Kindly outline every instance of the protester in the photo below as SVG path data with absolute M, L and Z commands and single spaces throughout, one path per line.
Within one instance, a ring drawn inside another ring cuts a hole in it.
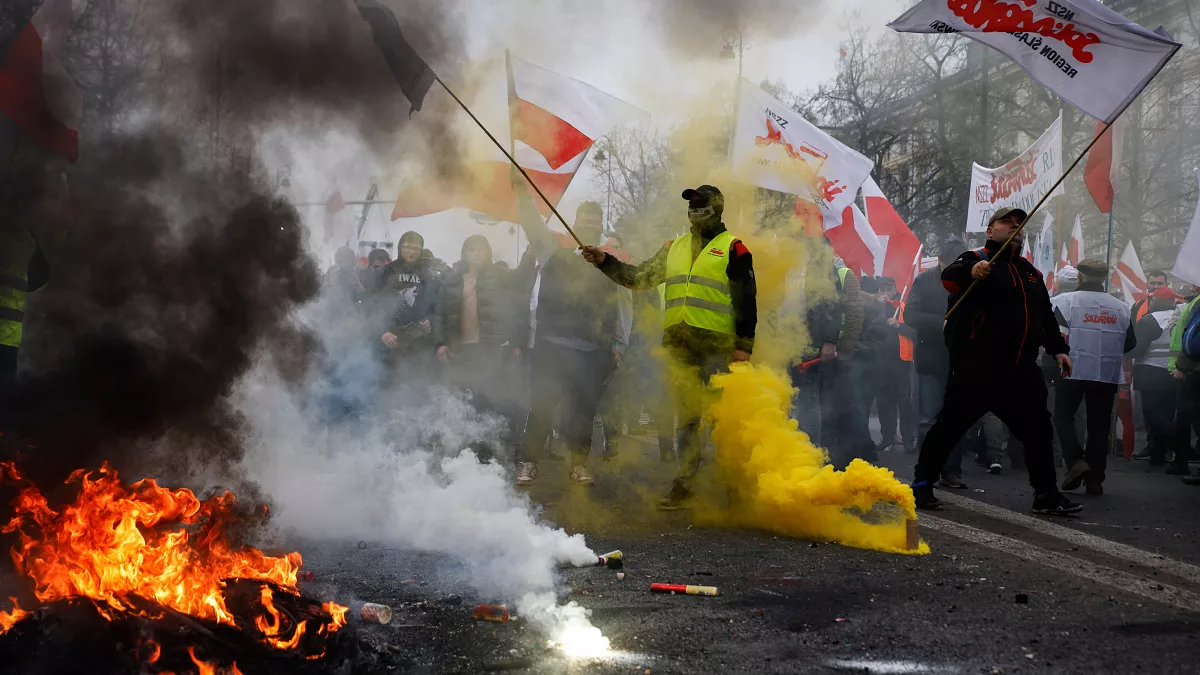
M 1152 270 L 1146 273 L 1146 296 L 1137 300 L 1131 308 L 1130 312 L 1134 325 L 1138 324 L 1147 314 L 1151 312 L 1150 305 L 1156 294 L 1161 288 L 1167 288 L 1171 296 L 1176 295 L 1170 290 L 1166 272 L 1159 270 Z
M 681 193 L 688 202 L 689 233 L 665 244 L 653 257 L 639 265 L 624 264 L 595 245 L 585 247 L 582 255 L 614 281 L 633 290 L 647 290 L 665 282 L 665 325 L 663 341 L 672 361 L 672 381 L 678 411 L 680 471 L 669 492 L 658 504 L 664 510 L 683 508 L 693 495 L 692 482 L 700 466 L 702 440 L 698 433 L 706 397 L 701 395 L 713 375 L 726 369 L 731 361 L 749 361 L 753 349 L 757 316 L 756 293 L 752 256 L 743 243 L 728 232 L 722 220 L 724 197 L 715 186 L 704 185 Z
M 376 248 L 369 251 L 367 262 L 368 268 L 375 270 L 388 264 L 392 261 L 389 253 L 384 249 L 380 248 Z
M 1107 293 L 1104 288 L 1109 269 L 1103 260 L 1087 259 L 1078 264 L 1079 282 L 1077 291 L 1060 294 L 1051 301 L 1058 324 L 1067 330 L 1074 356 L 1072 372 L 1057 383 L 1054 420 L 1068 468 L 1062 484 L 1062 490 L 1073 490 L 1085 484 L 1089 495 L 1103 495 L 1112 411 L 1118 387 L 1123 381 L 1123 354 L 1132 350 L 1137 344 L 1127 305 Z M 1085 404 L 1087 425 L 1086 452 L 1080 445 L 1075 430 L 1075 416 L 1081 403 Z
M 909 451 L 916 451 L 916 419 L 910 390 L 912 346 L 907 337 L 902 337 L 899 318 L 903 311 L 901 294 L 897 290 L 895 280 L 889 277 L 879 277 L 879 297 L 885 304 L 887 332 L 885 345 L 880 354 L 878 363 L 880 382 L 876 397 L 881 431 L 880 451 L 885 451 L 894 446 Z
M 634 348 L 633 344 L 637 339 L 633 333 L 634 313 L 632 292 L 628 289 L 620 289 L 626 296 L 619 305 L 621 329 L 628 342 L 627 354 L 617 359 L 616 367 L 601 399 L 600 414 L 604 440 L 603 461 L 616 460 L 619 451 L 618 442 L 622 428 L 626 428 L 635 423 L 639 411 L 635 409 L 637 399 L 634 395 L 637 386 L 635 381 L 637 376 L 626 364 L 626 357 Z M 609 254 L 624 262 L 631 260 L 618 235 L 613 232 L 606 233 L 602 248 Z
M 916 448 L 922 447 L 942 405 L 949 373 L 949 354 L 943 333 L 944 318 L 949 294 L 941 281 L 942 271 L 966 250 L 966 246 L 960 237 L 943 240 L 938 249 L 938 266 L 920 273 L 914 280 L 904 312 L 906 330 L 915 340 L 914 359 L 915 365 L 911 381 L 911 401 L 916 406 L 917 426 Z M 942 469 L 939 486 L 956 489 L 964 489 L 968 487 L 962 478 L 962 461 L 965 444 L 961 439 L 954 447 Z
M 819 363 L 806 373 L 810 382 L 799 382 L 801 401 L 812 395 L 805 392 L 815 391 L 819 417 L 815 420 L 805 420 L 801 427 L 820 445 L 829 449 L 836 465 L 844 466 L 855 456 L 871 456 L 875 449 L 867 425 L 868 417 L 861 412 L 862 402 L 855 376 L 854 358 L 864 334 L 865 300 L 859 277 L 845 266 L 842 260 L 836 258 L 829 272 L 836 290 L 836 299 L 808 303 L 807 317 L 812 344 L 819 345 Z M 813 435 L 811 430 L 818 425 L 817 434 Z M 808 418 L 803 412 L 799 417 Z
M 1151 466 L 1163 466 L 1172 445 L 1173 417 L 1176 406 L 1176 384 L 1168 369 L 1171 337 L 1170 323 L 1175 311 L 1174 293 L 1165 283 L 1165 273 L 1162 277 L 1164 283 L 1157 285 L 1147 298 L 1134 305 L 1133 314 L 1141 312 L 1143 317 L 1135 323 L 1137 345 L 1129 355 L 1133 360 L 1132 370 L 1134 391 L 1138 391 L 1147 432 L 1148 450 L 1146 454 Z M 1147 277 L 1152 278 L 1156 276 L 1153 272 Z
M 1058 329 L 1042 274 L 1020 255 L 1024 231 L 1017 231 L 1028 215 L 1020 209 L 1000 208 L 992 216 L 986 229 L 988 240 L 984 248 L 966 252 L 942 272 L 943 284 L 951 294 L 950 305 L 963 301 L 946 322 L 945 332 L 950 358 L 950 371 L 942 409 L 924 441 L 915 470 L 913 490 L 918 508 L 937 509 L 943 506 L 932 491 L 952 450 L 966 432 L 986 411 L 993 411 L 1024 445 L 1026 464 L 1035 494 L 1032 509 L 1037 513 L 1062 514 L 1076 512 L 1083 508 L 1058 491 L 1051 451 L 1052 424 L 1047 409 L 1047 389 L 1036 364 L 1039 345 L 1055 357 L 1064 374 L 1071 372 L 1070 350 Z M 1012 244 L 1001 253 L 1000 249 L 1012 235 Z M 973 281 L 979 284 L 966 296 Z
M 360 270 L 356 256 L 351 248 L 343 246 L 334 253 L 335 265 L 326 272 L 325 283 L 334 303 L 343 307 L 349 307 L 358 303 L 362 300 L 366 292 L 366 287 L 360 275 Z
M 884 370 L 891 352 L 895 353 L 897 359 L 899 349 L 898 332 L 889 326 L 890 308 L 880 293 L 878 280 L 865 275 L 860 281 L 863 310 L 863 326 L 858 346 L 849 362 L 852 382 L 857 394 L 857 404 L 850 408 L 852 429 L 868 428 L 866 443 L 856 443 L 835 448 L 834 466 L 841 468 L 857 457 L 872 463 L 878 462 L 877 452 L 890 447 L 892 443 L 891 436 L 885 436 L 877 448 L 869 436 L 869 420 L 872 404 L 879 398 L 881 433 L 888 433 L 883 424 L 885 395 L 881 394 L 881 390 L 886 384 Z M 893 424 L 891 435 L 896 432 Z
M 50 267 L 37 240 L 29 230 L 10 219 L 0 225 L 0 386 L 10 382 L 16 377 L 19 351 L 22 343 L 24 314 L 28 294 L 36 291 L 47 283 L 50 272 Z
M 514 270 L 495 260 L 488 238 L 474 234 L 464 241 L 459 260 L 442 282 L 432 329 L 432 337 L 438 360 L 447 366 L 447 381 L 468 391 L 477 409 L 501 414 L 507 422 L 507 434 L 502 443 L 506 451 L 513 450 L 524 421 L 517 364 L 522 358 L 529 325 L 525 270 Z
M 539 463 L 558 408 L 559 433 L 571 457 L 570 482 L 583 486 L 594 485 L 594 479 L 586 465 L 592 442 L 594 417 L 611 374 L 628 345 L 628 333 L 623 330 L 620 306 L 629 296 L 613 286 L 571 249 L 561 246 L 538 213 L 523 181 L 516 185 L 521 224 L 531 244 L 538 268 L 530 300 L 537 305 L 531 311 L 532 336 L 530 409 L 522 444 L 522 458 L 516 484 L 529 486 L 537 479 Z M 598 204 L 586 201 L 578 207 L 573 229 L 582 242 L 590 246 L 599 245 L 602 234 L 603 212 Z
M 374 275 L 372 287 L 375 304 L 373 309 L 377 323 L 382 331 L 380 341 L 387 349 L 387 361 L 392 367 L 393 375 L 406 379 L 419 379 L 432 377 L 432 355 L 435 350 L 431 336 L 433 319 L 436 312 L 440 275 L 432 266 L 430 260 L 422 258 L 424 239 L 418 232 L 410 231 L 403 234 L 398 243 L 399 256 L 397 260 L 379 268 Z
M 1188 462 L 1193 457 L 1192 436 L 1193 431 L 1200 437 L 1200 369 L 1196 360 L 1183 353 L 1185 331 L 1198 320 L 1197 313 L 1200 309 L 1200 286 L 1190 285 L 1182 290 L 1186 303 L 1179 309 L 1172 328 L 1170 348 L 1172 354 L 1168 361 L 1168 370 L 1177 382 L 1177 393 L 1173 438 L 1175 455 L 1172 464 L 1173 473 L 1184 473 L 1183 482 L 1190 485 L 1200 485 L 1200 474 L 1193 475 L 1189 473 Z

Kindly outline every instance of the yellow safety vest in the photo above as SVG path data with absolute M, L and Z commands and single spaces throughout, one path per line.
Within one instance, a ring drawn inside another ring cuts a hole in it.
M 36 249 L 36 242 L 26 230 L 17 228 L 11 231 L 0 231 L 0 345 L 19 348 L 22 338 L 22 326 L 28 286 L 28 268 Z
M 713 238 L 693 261 L 692 254 L 692 234 L 676 238 L 669 250 L 666 264 L 665 323 L 667 327 L 682 323 L 701 329 L 731 335 L 735 335 L 735 317 L 727 270 L 730 248 L 735 238 L 727 231 Z

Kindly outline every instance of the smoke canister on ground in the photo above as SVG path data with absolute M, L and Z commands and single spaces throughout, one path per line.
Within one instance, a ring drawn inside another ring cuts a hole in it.
M 511 617 L 505 605 L 494 605 L 480 604 L 474 608 L 472 615 L 473 619 L 493 622 L 504 623 L 509 621 Z
M 385 625 L 389 623 L 392 617 L 392 610 L 389 606 L 375 603 L 364 603 L 359 612 L 360 620 L 365 623 L 377 623 Z
M 681 593 L 691 595 L 716 596 L 719 594 L 717 587 L 709 586 L 657 583 L 652 583 L 650 589 L 652 592 L 669 593 Z

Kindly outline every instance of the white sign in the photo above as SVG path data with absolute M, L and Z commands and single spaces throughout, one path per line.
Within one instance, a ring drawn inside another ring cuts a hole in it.
M 842 211 L 853 203 L 859 188 L 869 175 L 874 164 L 871 160 L 843 144 L 811 124 L 799 114 L 747 80 L 739 81 L 738 111 L 731 148 L 731 162 L 735 179 L 757 186 L 802 197 L 816 204 L 825 216 L 840 218 Z
M 968 199 L 966 232 L 984 232 L 991 215 L 1001 207 L 1019 208 L 1029 213 L 1062 175 L 1062 115 L 1061 110 L 1058 118 L 1037 141 L 1019 156 L 1001 167 L 992 169 L 973 164 L 971 186 Z M 1061 196 L 1064 191 L 1061 184 L 1051 196 Z
M 993 48 L 1011 58 L 1034 78 L 1085 112 L 1105 122 L 1112 122 L 1133 100 L 1181 46 L 1160 29 L 1152 32 L 1093 0 L 923 0 L 888 25 L 898 32 L 933 33 L 959 33 Z

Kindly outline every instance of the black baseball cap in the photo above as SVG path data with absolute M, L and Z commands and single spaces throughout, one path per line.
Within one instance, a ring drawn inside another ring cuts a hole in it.
M 703 205 L 711 205 L 718 209 L 723 209 L 723 196 L 720 190 L 714 186 L 710 185 L 702 185 L 698 187 L 686 189 L 682 192 L 682 198 L 691 202 L 698 202 L 703 201 Z
M 988 222 L 989 227 L 995 222 L 1002 219 L 1010 218 L 1014 219 L 1017 223 L 1022 223 L 1028 218 L 1028 214 L 1024 210 L 1017 208 L 1011 208 L 1005 207 L 997 210 L 991 217 Z

